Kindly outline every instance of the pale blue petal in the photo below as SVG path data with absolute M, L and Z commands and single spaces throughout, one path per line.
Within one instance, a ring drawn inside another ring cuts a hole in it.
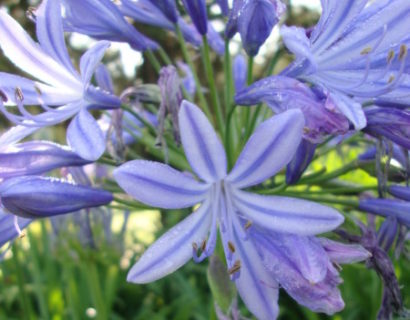
M 301 140 L 304 123 L 304 118 L 302 112 L 296 108 L 282 113 L 271 118 L 260 124 L 254 133 L 249 139 L 238 159 L 236 165 L 230 173 L 227 179 L 230 182 L 237 188 L 243 188 L 255 185 L 262 182 L 274 175 L 287 164 L 292 158 Z
M 106 41 L 100 41 L 94 45 L 82 55 L 80 62 L 80 67 L 82 80 L 84 85 L 87 86 L 90 82 L 93 75 L 96 69 L 100 63 L 106 51 L 110 45 L 110 42 Z
M 211 124 L 205 115 L 196 105 L 184 100 L 181 105 L 179 113 L 179 123 L 181 131 L 181 139 L 186 156 L 192 168 L 199 177 L 205 181 L 209 182 L 213 182 L 225 177 L 227 168 L 225 151 L 220 141 Z
M 204 200 L 208 191 L 209 186 L 196 181 L 187 174 L 182 173 L 162 163 L 143 160 L 136 160 L 125 163 L 114 171 L 114 177 L 117 182 L 127 193 L 140 202 L 153 206 L 170 209 L 188 207 L 192 206 Z
M 87 160 L 96 160 L 105 152 L 105 138 L 103 133 L 99 127 L 98 124 L 92 116 L 86 109 L 82 109 L 74 119 L 70 123 L 67 130 L 67 142 L 78 155 Z
M 366 260 L 372 256 L 370 252 L 368 252 L 365 248 L 360 245 L 356 244 L 346 244 L 338 242 L 325 238 L 319 238 L 320 241 L 327 254 L 332 262 L 340 264 L 347 264 L 354 263 Z
M 127 281 L 135 283 L 146 283 L 154 281 L 163 277 L 177 270 L 191 258 L 193 253 L 193 243 L 201 244 L 205 238 L 210 228 L 212 216 L 209 211 L 209 203 L 203 203 L 201 207 L 194 212 L 163 235 L 155 242 L 151 245 L 129 272 L 127 277 Z
M 334 91 L 330 92 L 329 91 L 329 95 L 341 113 L 343 114 L 351 121 L 357 131 L 358 130 L 363 129 L 366 125 L 366 118 L 363 110 L 361 104 L 355 101 L 351 98 L 347 96 L 342 93 L 338 93 Z
M 36 78 L 49 84 L 65 88 L 70 91 L 81 88 L 81 82 L 75 77 L 67 69 L 52 58 L 36 43 L 32 40 L 22 27 L 11 17 L 3 11 L 0 11 L 0 46 L 3 51 L 5 56 L 13 62 L 17 67 Z
M 344 221 L 344 217 L 334 209 L 314 202 L 300 199 L 277 196 L 268 196 L 255 194 L 238 190 L 234 190 L 234 205 L 237 209 L 245 218 L 262 227 L 275 232 L 290 233 L 301 235 L 314 235 L 320 233 L 331 231 L 337 227 Z
M 61 4 L 60 0 L 44 0 L 36 11 L 36 31 L 38 40 L 41 46 L 47 54 L 54 58 L 54 59 L 60 63 L 76 77 L 79 76 L 73 67 L 65 44 L 62 19 Z

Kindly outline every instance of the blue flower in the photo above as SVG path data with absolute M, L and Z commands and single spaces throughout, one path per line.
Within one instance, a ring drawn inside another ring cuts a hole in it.
M 206 6 L 205 0 L 182 0 L 185 8 L 196 28 L 198 32 L 202 35 L 206 35 L 208 31 L 208 22 Z
M 276 196 L 263 196 L 240 190 L 259 184 L 275 174 L 289 162 L 300 142 L 304 123 L 303 114 L 298 110 L 291 110 L 271 118 L 260 125 L 249 140 L 231 172 L 227 174 L 226 156 L 222 145 L 207 118 L 195 105 L 184 100 L 179 111 L 179 123 L 181 131 L 181 139 L 188 161 L 201 182 L 162 163 L 141 160 L 137 160 L 126 163 L 114 171 L 114 176 L 119 185 L 129 194 L 137 200 L 150 205 L 168 209 L 189 207 L 200 203 L 199 208 L 156 241 L 144 254 L 129 272 L 128 280 L 137 283 L 147 283 L 158 279 L 178 269 L 192 257 L 198 263 L 212 254 L 216 246 L 218 224 L 227 261 L 228 273 L 235 282 L 241 296 L 250 311 L 259 319 L 274 319 L 277 315 L 278 284 L 268 271 L 253 240 L 253 228 L 265 234 L 287 233 L 307 236 L 332 230 L 342 223 L 344 217 L 335 210 L 309 201 Z
M 367 124 L 360 102 L 377 98 L 392 102 L 404 99 L 408 92 L 409 76 L 406 72 L 409 62 L 407 58 L 407 48 L 410 39 L 407 31 L 410 27 L 410 2 L 406 0 L 383 1 L 355 0 L 337 1 L 322 1 L 322 15 L 316 26 L 311 30 L 306 30 L 302 28 L 282 26 L 281 32 L 285 45 L 296 56 L 296 60 L 284 71 L 283 75 L 296 77 L 323 87 L 329 89 L 329 95 L 335 102 L 339 110 L 352 122 L 356 129 L 362 129 Z
M 4 12 L 0 12 L 0 46 L 7 57 L 18 67 L 40 81 L 35 81 L 15 75 L 0 72 L 0 89 L 3 93 L 0 100 L 0 109 L 7 118 L 18 125 L 10 130 L 0 137 L 0 146 L 4 146 L 18 141 L 34 132 L 40 128 L 57 124 L 74 117 L 68 127 L 67 140 L 69 144 L 77 154 L 87 160 L 94 160 L 99 158 L 104 151 L 105 147 L 104 137 L 96 122 L 89 112 L 90 109 L 108 109 L 120 107 L 120 100 L 112 94 L 95 87 L 90 83 L 95 70 L 109 45 L 108 42 L 101 41 L 82 55 L 80 62 L 80 75 L 74 68 L 69 58 L 65 44 L 60 13 L 60 0 L 51 1 L 45 0 L 37 11 L 36 26 L 37 36 L 40 45 L 34 42 L 15 20 Z M 36 115 L 30 114 L 23 105 L 40 105 L 45 112 Z M 11 106 L 16 106 L 20 114 L 11 113 L 4 104 Z

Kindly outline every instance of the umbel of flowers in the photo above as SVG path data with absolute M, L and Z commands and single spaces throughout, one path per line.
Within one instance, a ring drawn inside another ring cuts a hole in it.
M 3 53 L 25 76 L 0 72 L 0 112 L 12 124 L 0 134 L 0 228 L 2 245 L 13 240 L 34 220 L 65 214 L 77 215 L 80 210 L 120 202 L 126 212 L 138 206 L 168 210 L 191 208 L 191 213 L 157 239 L 130 269 L 127 281 L 139 284 L 152 282 L 176 271 L 191 259 L 198 263 L 213 255 L 224 259 L 225 276 L 233 282 L 244 305 L 257 319 L 276 319 L 279 314 L 278 297 L 281 288 L 300 304 L 316 312 L 333 314 L 345 308 L 338 286 L 342 281 L 339 273 L 341 264 L 366 261 L 366 266 L 376 270 L 384 283 L 383 299 L 378 318 L 387 320 L 394 314 L 405 315 L 398 282 L 388 253 L 396 239 L 396 256 L 400 255 L 410 221 L 409 179 L 410 175 L 410 65 L 407 48 L 410 44 L 410 2 L 406 0 L 334 0 L 322 1 L 322 13 L 317 24 L 306 29 L 286 24 L 289 12 L 284 2 L 277 0 L 234 0 L 231 6 L 227 1 L 184 0 L 180 2 L 152 0 L 43 0 L 29 15 L 35 25 L 36 41 L 4 10 L 0 10 L 0 47 Z M 103 59 L 112 42 L 121 42 L 142 53 L 158 79 L 157 83 L 134 84 L 124 89 L 113 81 Z M 358 159 L 333 172 L 314 171 L 308 166 L 339 146 L 342 154 L 352 144 L 364 141 L 369 148 Z M 267 69 L 256 77 L 255 58 L 274 28 L 279 28 L 283 45 L 268 62 Z M 74 63 L 69 55 L 64 35 L 73 32 L 84 34 L 97 41 Z M 134 27 L 131 21 L 157 28 L 179 44 L 179 52 L 167 53 L 160 42 L 143 34 Z M 371 171 L 377 180 L 377 187 L 341 183 L 338 176 L 360 169 Z M 66 121 L 66 144 L 58 139 L 36 140 L 36 134 L 52 126 L 64 127 Z M 272 75 L 275 65 L 285 49 L 292 54 L 292 61 L 278 74 Z M 106 168 L 87 178 L 81 168 L 87 165 Z M 361 235 L 342 225 L 345 220 L 351 220 L 360 228 Z M 221 310 L 223 317 L 234 317 L 238 310 Z M 387 218 L 377 229 L 374 215 Z M 368 225 L 362 221 L 359 210 L 368 212 Z M 230 43 L 240 44 L 241 51 L 233 54 Z M 193 59 L 197 52 L 202 57 L 202 69 Z M 388 174 L 393 160 L 396 165 L 394 179 Z M 215 68 L 214 61 L 223 62 L 223 71 Z M 225 27 L 217 31 L 214 21 Z

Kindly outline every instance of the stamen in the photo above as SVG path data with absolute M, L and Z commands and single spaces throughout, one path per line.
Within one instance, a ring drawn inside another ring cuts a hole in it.
M 407 56 L 408 50 L 407 46 L 404 44 L 403 43 L 400 47 L 398 59 L 401 61 Z
M 387 57 L 387 63 L 391 63 L 395 56 L 395 52 L 392 50 L 390 50 Z
M 395 76 L 394 75 L 390 75 L 389 79 L 388 80 L 388 84 L 392 83 L 395 79 Z
M 253 222 L 249 220 L 248 220 L 244 227 L 245 230 L 247 230 L 252 226 Z
M 198 251 L 198 247 L 196 242 L 193 242 L 192 245 L 194 251 L 195 249 L 195 252 Z
M 42 95 L 42 93 L 40 89 L 36 84 L 34 87 L 34 88 L 36 92 L 38 95 Z
M 228 274 L 231 275 L 232 275 L 238 272 L 239 270 L 240 272 L 241 264 L 240 260 L 236 260 L 232 267 L 228 269 Z
M 21 230 L 18 224 L 18 217 L 16 216 L 14 216 L 14 226 L 18 234 L 18 238 L 20 239 L 24 237 L 25 237 L 26 233 Z
M 371 51 L 372 53 L 372 47 L 367 47 L 363 49 L 360 53 L 362 55 L 366 55 L 370 53 Z
M 201 245 L 201 248 L 200 248 L 202 252 L 204 252 L 206 248 L 207 240 L 206 239 L 204 240 L 203 241 Z
M 7 96 L 1 89 L 0 91 L 0 98 L 1 98 L 3 102 L 7 102 L 8 100 Z
M 17 87 L 15 89 L 15 96 L 16 100 L 18 100 L 22 102 L 24 100 L 24 96 L 22 91 L 21 88 Z
M 303 130 L 304 133 L 307 134 L 311 131 L 309 127 L 304 127 Z
M 231 241 L 228 241 L 228 246 L 229 250 L 233 253 L 235 253 L 236 249 L 234 245 Z

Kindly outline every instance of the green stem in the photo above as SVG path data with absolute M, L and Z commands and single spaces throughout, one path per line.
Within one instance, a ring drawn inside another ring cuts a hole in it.
M 158 51 L 160 56 L 161 56 L 162 60 L 168 65 L 173 65 L 173 64 L 170 58 L 166 52 L 162 47 L 159 47 Z
M 150 210 L 153 208 L 140 203 L 139 203 L 135 201 L 131 201 L 119 198 L 120 197 L 114 196 L 114 201 L 121 204 L 125 205 L 125 206 L 140 210 Z
M 302 179 L 304 180 L 299 183 L 308 184 L 319 184 L 322 182 L 336 178 L 347 173 L 356 169 L 360 168 L 360 163 L 356 160 L 355 160 L 340 168 L 329 173 L 316 178 L 306 179 Z
M 161 65 L 158 60 L 150 49 L 149 49 L 145 51 L 145 55 L 150 62 L 157 73 L 159 73 L 160 69 L 161 69 Z
M 191 59 L 187 48 L 186 43 L 179 26 L 180 25 L 176 24 L 175 27 L 178 40 L 180 44 L 183 56 L 186 63 L 187 63 L 191 70 L 193 75 L 196 86 L 196 91 L 201 105 L 204 111 L 209 119 L 213 119 L 208 104 L 202 91 L 202 86 L 200 82 L 195 68 Z
M 142 123 L 144 124 L 144 126 L 148 128 L 149 132 L 153 134 L 155 137 L 157 134 L 157 132 L 154 126 L 142 116 L 137 112 L 136 113 L 133 109 L 126 105 L 121 105 L 121 108 L 126 111 L 130 113 L 132 115 L 138 120 Z
M 208 41 L 206 36 L 203 36 L 203 48 L 204 56 L 203 54 L 204 61 L 204 65 L 210 89 L 211 98 L 214 110 L 216 115 L 217 123 L 220 132 L 223 137 L 224 135 L 224 121 L 221 106 L 219 99 L 218 93 L 216 87 L 215 78 L 211 61 L 210 56 L 210 50 Z
M 232 105 L 231 104 L 231 103 L 234 93 L 233 77 L 232 72 L 232 65 L 230 53 L 229 48 L 229 39 L 226 39 L 225 42 L 224 66 L 225 80 L 225 107 L 227 108 Z

